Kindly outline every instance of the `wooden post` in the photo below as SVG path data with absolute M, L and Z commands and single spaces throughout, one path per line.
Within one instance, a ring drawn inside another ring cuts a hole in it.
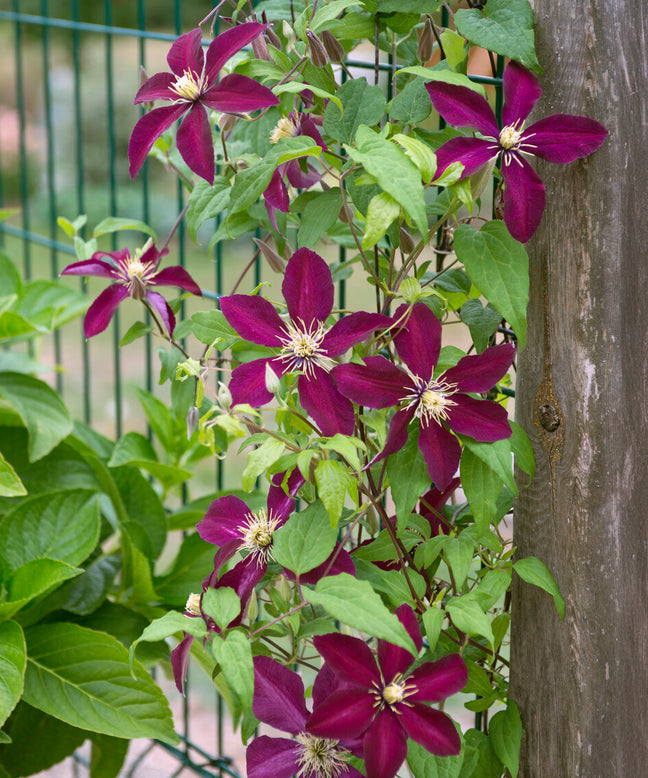
M 538 162 L 536 168 L 546 184 L 548 202 L 543 224 L 528 245 L 531 263 L 531 292 L 528 343 L 519 360 L 516 406 L 519 421 L 532 438 L 538 467 L 531 487 L 522 491 L 515 517 L 515 538 L 519 556 L 537 556 L 549 566 L 566 600 L 566 617 L 561 624 L 549 596 L 517 579 L 513 592 L 512 697 L 520 707 L 524 729 L 519 778 L 616 778 L 648 775 L 648 24 L 648 5 L 642 0 L 535 0 L 537 49 L 544 71 L 541 77 L 544 93 L 531 120 L 553 113 L 583 114 L 604 123 L 611 136 L 594 156 L 566 167 Z

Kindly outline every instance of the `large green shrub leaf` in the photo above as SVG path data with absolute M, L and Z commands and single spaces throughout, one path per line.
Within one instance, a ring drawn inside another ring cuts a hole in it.
M 52 623 L 30 628 L 26 634 L 28 661 L 25 679 L 24 699 L 31 705 L 74 726 L 109 735 L 128 738 L 144 737 L 155 738 L 174 745 L 179 740 L 174 730 L 170 711 L 164 695 L 141 665 L 136 662 L 131 668 L 126 650 L 116 639 L 105 633 L 66 623 Z
M 15 621 L 6 621 L 0 625 L 0 728 L 3 726 L 9 715 L 20 699 L 22 692 L 26 660 L 25 639 L 21 628 Z

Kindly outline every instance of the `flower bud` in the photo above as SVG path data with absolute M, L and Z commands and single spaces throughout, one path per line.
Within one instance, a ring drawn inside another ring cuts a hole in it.
M 140 66 L 140 87 L 144 85 L 149 78 L 146 69 L 142 66 Z M 153 100 L 149 101 L 146 101 L 142 104 L 145 111 L 149 111 L 153 108 L 154 104 Z
M 219 386 L 217 394 L 218 400 L 221 406 L 225 411 L 229 411 L 232 404 L 232 396 L 230 391 L 227 385 L 226 386 L 223 382 L 219 382 Z
M 268 61 L 272 61 L 268 51 L 266 39 L 263 35 L 259 35 L 251 41 L 251 45 L 255 58 Z
M 292 599 L 292 587 L 290 583 L 285 576 L 281 576 L 280 581 L 280 593 L 285 602 L 289 604 Z
M 257 246 L 273 271 L 277 273 L 283 272 L 285 264 L 283 258 L 269 245 L 260 239 L 254 238 L 254 242 Z
M 343 63 L 346 57 L 346 52 L 341 44 L 329 30 L 324 30 L 321 34 L 321 40 L 328 54 L 331 61 L 337 63 Z
M 263 34 L 267 40 L 268 43 L 274 47 L 280 50 L 282 46 L 280 38 L 278 36 L 271 27 L 267 27 Z
M 345 223 L 353 223 L 353 213 L 348 205 L 343 205 L 340 210 L 339 216 L 339 220 Z
M 411 253 L 414 248 L 414 241 L 410 233 L 401 226 L 399 229 L 399 245 L 402 253 L 408 254 Z
M 265 376 L 265 384 L 268 391 L 273 394 L 277 394 L 280 388 L 280 378 L 274 371 L 269 362 L 266 363 Z
M 418 32 L 417 59 L 425 64 L 429 61 L 433 53 L 434 41 L 434 36 L 431 18 L 427 17 L 426 18 L 424 25 Z
M 186 420 L 187 433 L 187 437 L 189 440 L 192 436 L 195 430 L 199 420 L 199 413 L 198 409 L 195 405 L 190 407 L 187 413 Z
M 230 132 L 234 127 L 238 121 L 238 117 L 230 114 L 222 114 L 218 119 L 217 123 L 220 130 L 225 133 Z
M 317 67 L 325 67 L 329 62 L 329 57 L 322 41 L 315 33 L 310 30 L 306 30 L 306 35 L 309 46 L 310 55 L 312 63 Z
M 250 623 L 254 622 L 258 616 L 259 612 L 258 600 L 257 597 L 256 592 L 253 588 L 249 601 L 247 609 L 247 616 Z
M 292 27 L 285 19 L 282 23 L 282 33 L 286 40 L 288 45 L 294 44 L 296 40 L 296 36 L 294 31 Z

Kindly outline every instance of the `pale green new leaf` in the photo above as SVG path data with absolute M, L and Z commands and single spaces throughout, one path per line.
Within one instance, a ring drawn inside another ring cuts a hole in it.
M 357 490 L 357 484 L 348 471 L 338 461 L 327 459 L 320 461 L 315 470 L 315 479 L 319 496 L 329 515 L 332 526 L 336 527 L 340 519 L 347 491 L 354 497 Z
M 163 616 L 153 621 L 145 628 L 140 636 L 130 645 L 129 659 L 132 664 L 134 660 L 135 651 L 139 642 L 156 642 L 181 632 L 185 632 L 197 638 L 204 638 L 207 634 L 207 629 L 203 618 L 196 618 L 182 614 L 176 611 L 170 611 Z
M 545 564 L 540 560 L 534 557 L 529 557 L 516 561 L 513 566 L 515 570 L 522 579 L 528 583 L 535 585 L 549 593 L 553 597 L 556 608 L 561 619 L 563 619 L 565 614 L 565 602 L 555 581 Z
M 446 604 L 446 610 L 456 627 L 469 635 L 485 637 L 492 647 L 494 644 L 494 638 L 490 621 L 488 617 L 476 602 L 467 596 L 461 597 L 454 597 Z
M 467 87 L 477 92 L 485 97 L 486 94 L 483 86 L 469 79 L 466 75 L 449 70 L 436 70 L 420 66 L 410 66 L 398 70 L 396 74 L 405 73 L 409 73 L 420 77 L 426 81 L 437 81 Z
M 467 449 L 489 466 L 493 470 L 512 493 L 517 496 L 518 492 L 513 473 L 513 462 L 511 448 L 511 438 L 504 439 L 490 443 L 486 442 L 480 442 L 462 435 L 461 439 L 464 444 L 464 450 Z
M 396 142 L 404 149 L 405 153 L 417 167 L 420 170 L 423 181 L 427 184 L 433 179 L 437 169 L 436 156 L 431 148 L 421 141 L 411 136 L 399 133 L 394 135 L 392 139 Z
M 21 697 L 23 688 L 23 679 L 26 663 L 26 652 L 24 636 L 21 626 L 13 621 L 6 621 L 0 624 L 0 729 L 3 725 Z
M 502 479 L 487 463 L 477 456 L 469 448 L 464 447 L 461 459 L 460 470 L 462 485 L 477 525 L 482 532 L 488 528 L 495 518 L 497 512 L 496 508 L 499 495 L 502 490 Z
M 379 194 L 374 196 L 369 203 L 366 219 L 366 223 L 364 235 L 362 242 L 362 248 L 367 249 L 371 248 L 382 239 L 392 222 L 397 219 L 400 212 L 400 205 L 392 196 L 385 192 Z
M 283 454 L 285 447 L 285 442 L 276 438 L 268 438 L 262 445 L 250 452 L 246 466 L 242 475 L 242 488 L 247 492 L 252 490 L 255 484 L 256 479 L 270 467 Z
M 0 451 L 0 496 L 5 497 L 13 497 L 25 495 L 27 491 L 10 463 L 4 458 Z
M 238 616 L 241 611 L 241 603 L 240 599 L 234 590 L 229 587 L 221 587 L 217 588 L 209 588 L 204 592 L 202 600 L 202 608 L 206 615 L 211 617 L 221 629 L 225 630 L 234 619 Z
M 95 238 L 105 234 L 111 233 L 124 230 L 133 230 L 145 233 L 153 238 L 153 240 L 157 240 L 156 233 L 144 222 L 135 219 L 116 217 L 107 217 L 96 226 L 93 232 Z

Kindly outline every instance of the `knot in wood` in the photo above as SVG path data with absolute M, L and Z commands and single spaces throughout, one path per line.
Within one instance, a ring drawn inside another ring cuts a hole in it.
M 561 422 L 559 411 L 555 406 L 549 403 L 543 403 L 539 409 L 539 418 L 541 426 L 548 432 L 554 432 L 560 426 Z

